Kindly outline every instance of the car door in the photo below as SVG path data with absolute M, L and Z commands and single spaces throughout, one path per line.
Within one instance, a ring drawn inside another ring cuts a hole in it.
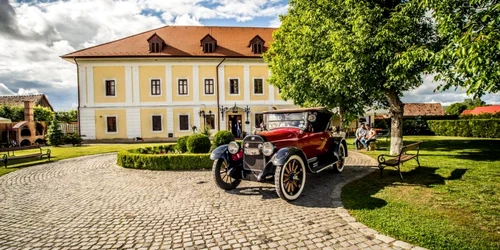
M 328 140 L 329 134 L 325 132 L 321 131 L 322 132 L 310 132 L 304 131 L 299 135 L 298 142 L 299 147 L 300 147 L 305 154 L 308 159 L 315 158 L 313 157 L 318 157 L 320 155 L 324 152 L 324 146 Z

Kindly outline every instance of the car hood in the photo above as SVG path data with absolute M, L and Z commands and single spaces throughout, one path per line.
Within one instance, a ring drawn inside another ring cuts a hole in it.
M 300 130 L 297 128 L 277 128 L 279 129 L 275 129 L 268 131 L 263 131 L 258 134 L 263 137 L 268 141 L 274 143 L 277 147 L 281 148 L 281 147 L 290 145 L 291 146 L 296 144 Z

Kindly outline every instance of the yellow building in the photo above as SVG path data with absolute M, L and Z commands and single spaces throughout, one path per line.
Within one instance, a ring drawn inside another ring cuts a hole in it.
M 206 125 L 216 130 L 229 130 L 236 133 L 236 124 L 241 121 L 243 131 L 250 133 L 255 127 L 260 125 L 262 111 L 294 107 L 291 103 L 280 99 L 278 89 L 268 84 L 269 71 L 262 58 L 262 53 L 268 48 L 274 29 L 267 28 L 167 26 L 64 55 L 62 58 L 77 65 L 78 75 L 79 117 L 81 134 L 87 139 L 96 139 L 173 138 L 191 134 L 194 126 L 199 130 Z

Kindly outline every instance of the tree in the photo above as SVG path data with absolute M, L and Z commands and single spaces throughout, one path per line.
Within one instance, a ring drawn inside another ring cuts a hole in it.
M 53 117 L 49 127 L 48 130 L 46 137 L 47 138 L 47 142 L 49 145 L 56 146 L 63 144 L 64 138 L 64 136 L 60 128 L 58 120 L 54 117 Z
M 24 119 L 24 106 L 13 106 L 4 105 L 0 106 L 0 117 L 11 119 L 13 122 L 17 122 L 25 120 Z M 39 106 L 35 106 L 33 111 L 34 113 L 34 117 L 35 121 L 43 121 L 50 122 L 54 113 L 50 108 L 44 107 L 37 105 Z
M 479 98 L 475 98 L 471 99 L 465 99 L 463 103 L 469 110 L 474 109 L 476 107 L 481 107 L 486 105 L 486 103 Z
M 77 110 L 71 110 L 67 111 L 60 111 L 56 112 L 56 118 L 60 121 L 66 123 L 77 122 L 77 114 L 78 116 Z
M 282 89 L 280 95 L 285 99 L 293 99 L 296 104 L 317 104 L 329 107 L 335 106 L 349 114 L 361 113 L 369 105 L 376 103 L 388 103 L 391 117 L 391 153 L 398 152 L 402 145 L 402 127 L 403 105 L 400 98 L 403 92 L 414 88 L 422 84 L 422 73 L 428 68 L 435 42 L 433 28 L 430 18 L 425 17 L 425 10 L 414 1 L 374 0 L 331 0 L 317 1 L 295 0 L 289 2 L 290 6 L 289 13 L 282 17 L 282 26 L 273 34 L 274 41 L 264 57 L 271 70 L 270 83 Z
M 38 105 L 34 107 L 34 119 L 37 121 L 41 121 L 50 122 L 52 119 L 54 115 L 54 111 L 47 107 L 43 107 Z
M 480 97 L 486 93 L 495 93 L 500 91 L 500 44 L 500 2 L 490 0 L 422 0 L 423 5 L 431 9 L 443 48 L 435 54 L 435 70 L 438 74 L 437 79 L 447 82 L 439 88 L 445 90 L 453 87 L 455 88 L 462 87 L 466 89 L 468 94 L 475 97 Z
M 446 114 L 451 115 L 460 115 L 465 110 L 471 110 L 477 107 L 485 106 L 487 104 L 479 98 L 474 98 L 472 99 L 465 99 L 464 102 L 456 103 L 453 104 L 446 108 Z

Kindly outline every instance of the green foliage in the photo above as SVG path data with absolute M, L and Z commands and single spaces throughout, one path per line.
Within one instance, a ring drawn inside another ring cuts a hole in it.
M 186 143 L 187 149 L 189 153 L 208 153 L 210 150 L 211 145 L 210 140 L 206 135 L 202 134 L 193 134 L 188 137 Z
M 209 125 L 205 125 L 200 132 L 202 134 L 208 136 L 206 137 L 210 137 L 212 133 L 211 131 L 213 128 Z
M 455 103 L 446 108 L 446 114 L 451 115 L 459 115 L 465 110 L 471 110 L 477 107 L 485 106 L 487 104 L 479 98 L 475 98 L 473 99 L 465 99 L 464 102 L 459 103 Z
M 231 143 L 230 142 L 235 140 L 234 135 L 229 131 L 221 130 L 223 131 L 218 131 L 215 135 L 212 142 L 212 146 L 211 148 L 212 150 L 219 146 L 227 144 Z
M 453 120 L 427 121 L 430 129 L 433 132 L 437 135 L 448 136 L 472 137 L 489 138 L 500 138 L 500 119 L 460 119 L 458 120 Z
M 77 145 L 80 146 L 83 140 L 77 133 L 71 133 L 73 134 L 69 134 L 64 137 L 64 143 L 67 144 L 72 144 L 73 146 Z
M 120 151 L 117 157 L 117 164 L 123 167 L 130 168 L 156 170 L 187 170 L 210 169 L 213 163 L 209 154 L 140 154 L 129 151 Z
M 24 106 L 13 106 L 1 105 L 0 108 L 0 117 L 10 119 L 14 122 L 24 121 Z M 43 121 L 50 122 L 54 114 L 54 113 L 50 108 L 44 107 L 38 105 L 33 108 L 34 113 L 34 117 L 35 121 Z
M 486 93 L 495 93 L 500 91 L 500 45 L 500 17 L 500 2 L 488 0 L 422 0 L 423 5 L 432 10 L 437 29 L 443 48 L 435 56 L 435 71 L 439 73 L 436 78 L 447 82 L 440 89 L 445 89 L 461 87 L 467 89 L 467 94 L 478 97 Z
M 182 136 L 184 137 L 179 137 L 177 141 L 177 150 L 182 153 L 188 152 L 187 151 L 187 147 L 186 142 L 187 144 L 187 138 L 190 136 Z
M 177 149 L 177 148 L 175 144 L 166 144 L 168 145 L 164 145 L 149 147 L 141 148 L 130 150 L 129 151 L 133 153 L 146 154 L 161 154 L 172 153 L 176 153 Z
M 414 119 L 405 119 L 403 123 L 403 134 L 406 135 L 433 135 L 433 132 L 431 131 L 430 130 L 426 120 L 425 120 L 421 118 L 418 118 Z
M 52 118 L 52 120 L 49 126 L 48 131 L 46 137 L 48 145 L 57 146 L 61 145 L 64 141 L 64 136 L 61 130 L 60 129 L 59 123 L 56 118 Z
M 465 115 L 458 117 L 461 119 L 500 119 L 500 112 L 495 112 L 497 113 L 484 113 L 476 115 Z
M 60 111 L 56 112 L 56 120 L 57 118 L 60 122 L 67 123 L 77 122 L 77 117 L 78 113 L 77 110 L 70 110 L 68 111 Z
M 43 107 L 38 105 L 34 107 L 34 117 L 35 121 L 42 121 L 49 122 L 53 119 L 54 115 L 54 111 L 47 107 Z

